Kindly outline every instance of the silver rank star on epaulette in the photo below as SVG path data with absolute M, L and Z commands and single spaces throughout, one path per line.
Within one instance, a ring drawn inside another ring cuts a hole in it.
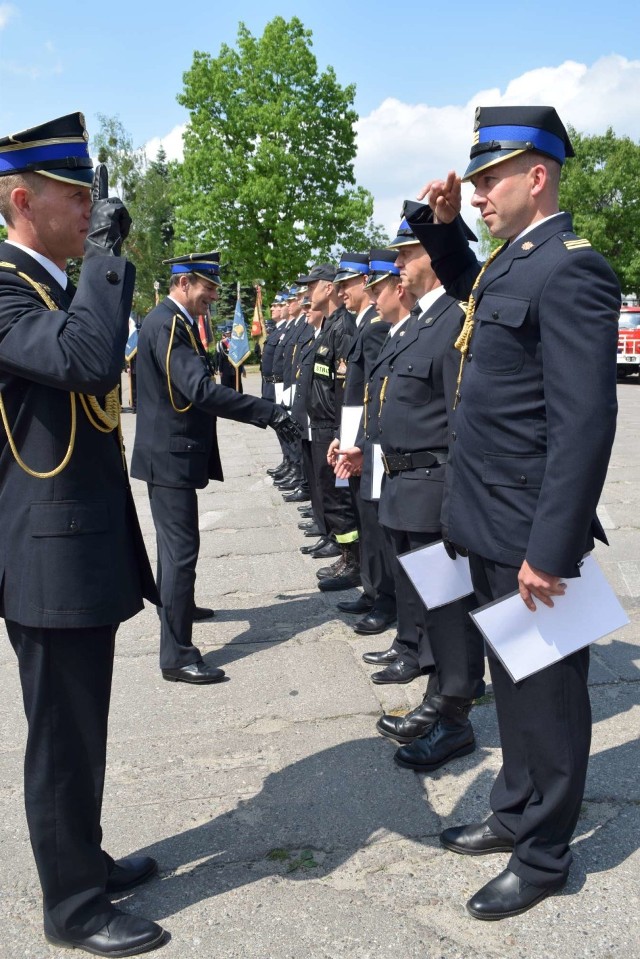
M 571 237 L 566 239 L 563 238 L 563 243 L 567 250 L 571 251 L 581 249 L 588 249 L 592 247 L 591 242 L 584 238 L 580 238 L 567 234 L 566 236 Z

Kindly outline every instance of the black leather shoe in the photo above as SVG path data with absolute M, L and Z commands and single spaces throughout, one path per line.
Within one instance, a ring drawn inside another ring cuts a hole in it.
M 511 851 L 514 847 L 513 839 L 504 839 L 495 835 L 487 822 L 484 823 L 475 823 L 459 827 L 452 827 L 443 831 L 440 836 L 440 843 L 445 848 L 460 854 L 474 856 Z
M 352 588 L 361 585 L 361 579 L 359 567 L 353 567 L 347 564 L 342 569 L 337 571 L 334 575 L 319 578 L 318 587 L 321 591 L 339 591 Z
M 307 505 L 297 506 L 298 512 L 302 515 L 308 513 L 312 514 L 312 507 Z
M 549 896 L 563 889 L 564 883 L 551 886 L 537 886 L 529 883 L 519 877 L 509 869 L 505 870 L 481 888 L 466 904 L 467 911 L 475 918 L 485 920 L 497 920 L 518 915 L 528 910 Z
M 224 670 L 206 665 L 203 660 L 200 660 L 182 667 L 169 669 L 162 669 L 162 675 L 165 680 L 176 682 L 182 682 L 194 684 L 208 684 L 220 682 L 225 676 Z
M 340 601 L 337 605 L 337 609 L 343 612 L 353 614 L 361 614 L 369 612 L 373 607 L 373 601 L 365 594 L 363 594 L 354 601 Z
M 310 552 L 310 554 L 313 558 L 322 559 L 340 556 L 341 552 L 340 549 L 335 542 L 330 539 L 328 539 L 322 546 Z
M 311 507 L 302 509 L 298 507 L 301 519 L 314 520 L 313 512 Z
M 311 535 L 320 535 L 317 525 L 313 519 L 303 520 L 298 523 L 298 529 L 302 530 L 305 534 L 310 531 L 316 530 L 316 533 L 311 532 Z
M 314 543 L 305 545 L 299 548 L 301 553 L 308 555 L 314 554 L 315 551 L 318 550 L 327 544 L 331 542 L 326 536 L 322 536 Z
M 419 771 L 432 772 L 452 760 L 467 755 L 476 749 L 472 725 L 467 719 L 460 723 L 451 722 L 440 718 L 424 735 L 401 747 L 394 756 L 395 761 L 401 766 Z
M 291 503 L 310 502 L 311 498 L 309 490 L 299 486 L 290 494 L 284 496 L 284 502 Z
M 319 529 L 316 524 L 312 521 L 310 528 L 304 531 L 303 535 L 306 537 L 311 538 L 322 535 Z
M 396 622 L 396 614 L 388 615 L 383 612 L 374 609 L 353 625 L 354 631 L 359 634 L 366 634 L 371 635 L 383 632 Z
M 145 882 L 158 873 L 158 865 L 156 860 L 147 856 L 132 856 L 115 861 L 108 875 L 105 890 L 107 894 L 114 894 L 126 891 Z
M 385 666 L 396 662 L 399 655 L 396 649 L 392 647 L 382 651 L 377 651 L 364 653 L 362 657 L 366 663 L 374 665 L 383 665 Z
M 285 470 L 287 466 L 284 460 L 277 466 L 266 470 L 267 475 L 275 478 L 278 474 L 282 474 Z
M 407 684 L 421 675 L 420 668 L 410 664 L 398 657 L 394 662 L 390 663 L 384 670 L 371 675 L 372 682 L 376 684 Z
M 292 472 L 287 474 L 280 480 L 275 483 L 276 487 L 283 493 L 292 491 L 299 487 L 302 478 L 299 472 Z
M 150 951 L 163 945 L 168 938 L 165 932 L 158 924 L 142 918 L 124 913 L 115 909 L 111 917 L 105 925 L 93 934 L 76 938 L 69 938 L 57 934 L 45 924 L 45 937 L 50 944 L 70 948 L 79 948 L 98 956 L 111 957 L 127 957 Z
M 428 730 L 439 719 L 439 713 L 432 703 L 425 697 L 419 706 L 402 716 L 383 715 L 376 724 L 376 728 L 381 735 L 394 740 L 402 744 L 407 744 L 424 735 Z
M 196 606 L 193 613 L 193 621 L 196 622 L 205 621 L 214 617 L 215 613 L 213 609 L 204 607 L 200 607 Z

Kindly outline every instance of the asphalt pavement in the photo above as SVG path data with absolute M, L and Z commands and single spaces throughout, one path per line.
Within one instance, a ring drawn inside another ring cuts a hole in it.
M 495 923 L 481 923 L 466 915 L 465 900 L 506 865 L 507 856 L 463 857 L 442 850 L 437 839 L 442 828 L 486 817 L 490 787 L 501 760 L 492 690 L 472 712 L 478 750 L 426 777 L 393 764 L 394 744 L 376 734 L 375 723 L 382 711 L 406 711 L 421 699 L 426 682 L 386 687 L 373 686 L 362 652 L 387 647 L 394 632 L 366 639 L 352 632 L 353 618 L 336 612 L 335 603 L 348 594 L 320 594 L 315 574 L 319 562 L 301 555 L 297 507 L 285 503 L 264 472 L 280 460 L 275 433 L 219 419 L 218 430 L 226 480 L 199 493 L 201 545 L 196 592 L 197 603 L 216 608 L 215 620 L 195 625 L 194 637 L 209 663 L 226 669 L 228 682 L 199 687 L 163 682 L 158 666 L 158 618 L 152 607 L 121 626 L 117 639 L 103 823 L 105 848 L 116 858 L 138 850 L 159 859 L 160 876 L 121 899 L 122 908 L 162 923 L 172 937 L 161 953 L 168 959 L 514 959 L 640 958 L 640 770 L 638 736 L 640 729 L 640 377 L 621 382 L 618 435 L 599 511 L 611 543 L 595 552 L 632 623 L 593 646 L 590 679 L 594 719 L 592 755 L 583 807 L 573 844 L 574 863 L 567 888 L 522 916 Z M 49 947 L 42 937 L 40 893 L 24 818 L 21 776 L 26 729 L 14 657 L 5 634 L 0 650 L 4 692 L 0 700 L 0 958 L 19 959 L 80 955 Z M 144 483 L 132 483 L 149 555 L 155 555 L 154 533 Z M 122 415 L 127 455 L 131 455 L 136 415 Z M 249 391 L 258 391 L 255 372 L 245 382 Z

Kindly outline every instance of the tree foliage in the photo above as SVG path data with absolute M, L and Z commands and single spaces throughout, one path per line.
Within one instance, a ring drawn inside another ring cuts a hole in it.
M 262 36 L 255 38 L 242 22 L 239 26 L 236 49 L 223 44 L 217 57 L 195 51 L 191 68 L 184 74 L 184 90 L 177 100 L 191 112 L 184 138 L 184 157 L 177 196 L 176 220 L 181 249 L 221 249 L 228 277 L 247 284 L 263 278 L 269 296 L 284 280 L 293 279 L 310 261 L 326 258 L 335 247 L 366 246 L 373 227 L 371 220 L 373 201 L 370 193 L 354 183 L 353 162 L 356 152 L 354 86 L 341 87 L 331 66 L 321 73 L 311 49 L 311 34 L 295 16 L 288 22 L 277 16 L 267 25 Z
M 161 146 L 155 160 L 150 163 L 138 177 L 128 205 L 133 220 L 126 251 L 136 266 L 136 285 L 134 297 L 134 310 L 138 313 L 147 313 L 155 303 L 155 283 L 159 284 L 159 294 L 164 296 L 168 288 L 168 268 L 161 262 L 173 255 L 174 222 L 174 212 L 172 195 L 174 178 L 173 167 L 167 163 L 166 155 Z
M 573 214 L 574 228 L 578 234 L 587 238 L 595 248 L 607 258 L 618 276 L 624 293 L 640 292 L 640 252 L 638 242 L 640 234 L 640 146 L 627 137 L 617 137 L 610 127 L 604 135 L 590 136 L 579 133 L 570 128 L 569 134 L 577 156 L 564 165 L 560 188 L 560 206 Z

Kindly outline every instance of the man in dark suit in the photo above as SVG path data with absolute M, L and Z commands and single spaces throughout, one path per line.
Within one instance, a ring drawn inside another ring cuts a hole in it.
M 92 169 L 83 117 L 77 112 L 0 140 L 0 211 L 7 225 L 8 241 L 0 244 L 0 408 L 4 427 L 0 441 L 0 610 L 18 660 L 28 731 L 24 773 L 27 822 L 42 889 L 45 936 L 53 944 L 84 949 L 101 956 L 138 954 L 161 945 L 165 937 L 159 925 L 114 909 L 108 897 L 138 884 L 157 872 L 157 863 L 145 856 L 115 862 L 102 850 L 100 821 L 115 633 L 120 622 L 138 613 L 145 599 L 158 600 L 136 516 L 119 436 L 119 383 L 133 292 L 134 268 L 118 255 L 131 220 L 118 199 L 106 199 L 104 183 L 91 204 Z M 85 256 L 77 291 L 65 275 L 67 259 Z
M 431 224 L 418 213 L 408 217 L 449 293 L 470 300 L 463 333 L 457 344 L 461 354 L 455 415 L 451 430 L 452 468 L 447 515 L 449 540 L 468 549 L 475 592 L 481 605 L 517 590 L 534 616 L 537 603 L 562 603 L 564 579 L 579 576 L 583 554 L 594 546 L 594 537 L 607 541 L 595 514 L 615 433 L 617 320 L 621 295 L 617 279 L 603 257 L 573 233 L 570 215 L 559 212 L 558 191 L 562 163 L 574 153 L 563 125 L 553 107 L 480 107 L 476 112 L 474 145 L 464 178 L 474 184 L 473 202 L 493 235 L 506 241 L 482 269 L 462 236 L 460 225 L 460 179 L 452 172 L 445 181 L 431 181 L 423 191 L 439 222 Z M 508 868 L 482 888 L 466 906 L 479 919 L 498 919 L 525 911 L 565 884 L 572 858 L 569 843 L 579 815 L 590 747 L 591 719 L 587 682 L 589 654 L 588 647 L 515 684 L 499 660 L 488 649 L 504 762 L 491 794 L 492 815 L 486 823 L 445 830 L 440 840 L 447 849 L 471 855 L 512 850 Z
M 362 634 L 377 634 L 387 629 L 396 620 L 396 607 L 392 565 L 377 514 L 377 501 L 363 499 L 360 494 L 360 477 L 349 477 L 349 485 L 358 526 L 360 549 L 360 569 L 363 593 L 358 599 L 342 601 L 337 604 L 339 610 L 350 613 L 365 613 L 354 625 L 355 632 Z M 363 407 L 366 385 L 371 367 L 376 360 L 390 326 L 382 319 L 371 301 L 367 284 L 370 258 L 369 254 L 343 253 L 334 282 L 338 289 L 338 295 L 355 320 L 356 331 L 345 355 L 346 368 L 343 392 L 343 407 Z M 335 451 L 339 446 L 339 439 L 335 439 L 329 448 L 329 462 L 335 466 Z
M 210 479 L 223 480 L 215 427 L 217 415 L 274 430 L 289 443 L 300 434 L 290 416 L 280 407 L 267 400 L 244 395 L 214 382 L 209 359 L 197 334 L 194 317 L 206 313 L 219 294 L 219 257 L 217 253 L 187 255 L 166 261 L 173 268 L 169 295 L 147 315 L 141 330 L 138 349 L 138 409 L 131 475 L 147 482 L 153 520 L 156 528 L 158 557 L 157 582 L 162 602 L 161 610 L 160 665 L 164 679 L 203 685 L 223 680 L 224 671 L 205 664 L 198 649 L 192 644 L 192 624 L 196 610 L 194 591 L 199 544 L 197 489 L 205 487 Z

